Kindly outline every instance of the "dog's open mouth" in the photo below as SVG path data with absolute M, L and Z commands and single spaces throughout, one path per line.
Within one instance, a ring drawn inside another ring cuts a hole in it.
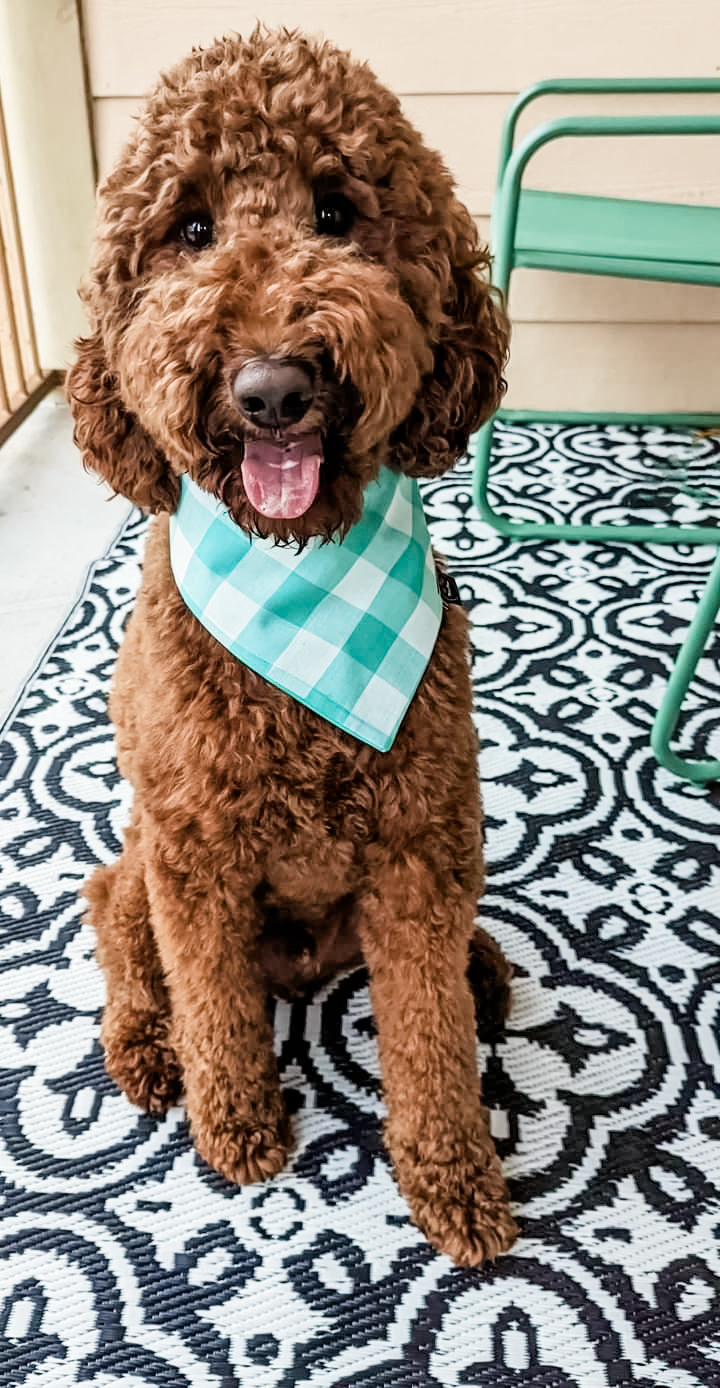
M 249 502 L 260 514 L 269 519 L 295 519 L 306 513 L 317 495 L 324 453 L 322 439 L 319 433 L 310 433 L 296 437 L 284 437 L 279 433 L 271 437 L 246 437 L 241 468 L 243 483 Z

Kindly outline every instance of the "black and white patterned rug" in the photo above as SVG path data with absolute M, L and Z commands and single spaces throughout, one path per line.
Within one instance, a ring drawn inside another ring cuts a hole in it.
M 658 768 L 648 746 L 649 729 L 672 660 L 710 564 L 711 549 L 508 543 L 480 524 L 470 503 L 468 466 L 424 489 L 436 546 L 446 554 L 473 618 L 475 685 L 491 874 L 481 917 L 515 963 L 514 1003 L 506 1040 L 479 1050 L 485 1089 L 523 1232 L 513 1253 L 478 1271 L 457 1271 L 413 1230 L 379 1142 L 378 1070 L 364 973 L 342 977 L 309 1006 L 277 1005 L 276 1039 L 285 1089 L 296 1112 L 297 1155 L 284 1175 L 263 1187 L 233 1188 L 195 1159 L 181 1109 L 158 1122 L 136 1111 L 105 1077 L 98 1038 L 102 988 L 90 931 L 80 921 L 76 889 L 94 863 L 114 858 L 130 800 L 117 775 L 104 702 L 123 623 L 137 586 L 146 523 L 135 514 L 91 574 L 84 592 L 0 736 L 0 1384 L 106 1388 L 457 1388 L 609 1388 L 718 1388 L 720 1374 L 720 803 L 716 787 L 692 787 Z M 659 513 L 673 495 L 689 520 L 720 509 L 720 441 L 702 439 L 691 448 L 659 431 L 537 426 L 499 430 L 499 489 L 524 515 L 547 513 L 542 473 L 551 471 L 557 508 L 607 519 L 609 496 L 641 515 Z M 720 638 L 704 657 L 683 718 L 682 749 L 717 756 Z

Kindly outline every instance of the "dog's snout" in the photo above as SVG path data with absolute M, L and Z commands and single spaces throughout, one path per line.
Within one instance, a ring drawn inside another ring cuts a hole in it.
M 278 360 L 258 358 L 250 361 L 237 372 L 232 383 L 233 394 L 243 418 L 260 427 L 284 428 L 297 423 L 305 416 L 314 399 L 314 384 L 312 370 L 306 363 L 298 360 Z

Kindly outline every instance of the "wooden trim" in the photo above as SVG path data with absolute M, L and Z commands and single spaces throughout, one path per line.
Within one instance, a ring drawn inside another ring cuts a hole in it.
M 368 62 L 397 94 L 490 91 L 513 94 L 541 76 L 644 75 L 715 75 L 718 58 L 718 0 L 603 0 L 490 0 L 330 0 L 221 0 L 151 0 L 84 0 L 92 96 L 126 96 L 146 91 L 159 72 L 195 47 L 230 31 L 251 32 L 259 17 L 271 27 L 284 25 L 324 36 Z
M 87 28 L 82 0 L 76 0 L 76 7 L 78 27 L 81 63 L 82 69 L 87 123 L 90 140 L 90 150 L 94 187 L 99 183 L 99 168 L 95 132 L 93 105 L 90 83 L 90 73 Z
M 25 275 L 29 289 L 35 345 L 42 373 L 64 366 L 70 357 L 73 341 L 83 329 L 84 316 L 76 288 L 87 268 L 93 224 L 94 190 L 90 136 L 76 0 L 37 0 L 21 4 L 0 0 L 0 77 L 7 142 L 11 157 L 17 219 L 22 235 Z M 30 344 L 26 335 L 23 314 L 16 299 L 16 311 L 21 327 L 21 341 L 28 364 L 25 374 L 32 377 Z M 62 112 L 62 119 L 52 119 L 52 113 Z
M 32 312 L 26 265 L 18 217 L 11 161 L 6 128 L 0 94 L 0 310 L 5 316 L 9 331 L 10 347 L 20 396 L 27 395 L 42 376 Z M 5 393 L 12 402 L 13 393 L 7 380 L 7 366 L 4 371 Z
M 0 418 L 0 447 L 32 412 L 45 396 L 63 384 L 64 374 L 61 370 L 53 370 L 30 392 L 20 405 L 5 419 Z
M 0 357 L 0 414 L 8 414 L 10 410 L 10 399 L 1 356 Z

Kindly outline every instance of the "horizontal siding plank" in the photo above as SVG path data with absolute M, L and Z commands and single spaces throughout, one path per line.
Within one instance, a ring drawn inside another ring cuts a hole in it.
M 556 187 L 560 190 L 660 200 L 720 205 L 720 138 L 686 138 L 565 140 L 541 150 L 528 169 L 528 185 Z M 502 96 L 477 94 L 450 97 L 434 96 L 405 97 L 403 104 L 408 116 L 432 148 L 439 149 L 456 178 L 459 195 L 475 216 L 489 216 L 495 182 L 500 128 L 508 98 Z M 93 104 L 96 139 L 101 177 L 114 161 L 141 105 L 140 93 L 134 98 L 96 99 Z M 556 101 L 538 102 L 538 110 L 543 120 L 568 110 Z M 705 98 L 683 102 L 683 111 L 712 109 Z M 609 113 L 622 108 L 617 101 L 609 101 L 602 109 Z M 649 114 L 658 109 L 658 99 L 644 103 Z M 720 93 L 713 108 L 720 115 Z M 529 123 L 526 119 L 520 129 L 521 137 Z
M 716 0 L 639 0 L 604 0 L 603 6 L 571 0 L 367 0 L 361 5 L 355 0 L 264 0 L 261 10 L 264 21 L 319 32 L 371 62 L 380 76 L 399 92 L 515 91 L 542 75 L 624 75 L 629 72 L 649 75 L 715 73 L 720 66 L 720 22 Z M 257 21 L 258 5 L 237 0 L 151 0 L 83 0 L 93 95 L 130 95 L 147 89 L 157 70 L 170 64 L 191 48 L 229 31 L 249 32 Z
M 510 308 L 516 321 L 545 321 L 711 322 L 720 320 L 720 290 L 708 290 L 699 286 L 661 285 L 635 281 L 520 271 L 513 278 Z M 464 149 L 455 160 L 449 139 L 464 123 L 452 122 L 443 102 L 436 98 L 405 102 L 408 113 L 430 141 L 444 152 L 449 164 L 460 174 L 459 195 L 476 213 L 479 204 L 489 199 L 473 195 L 480 190 L 469 181 L 471 173 L 466 164 L 463 177 Z M 101 175 L 105 174 L 113 163 L 142 103 L 139 99 L 100 99 L 94 102 L 95 131 Z M 495 157 L 496 134 L 483 144 L 481 137 L 493 124 L 499 128 L 501 98 L 473 98 L 472 102 L 484 104 L 484 119 L 479 122 L 478 161 L 484 148 L 485 169 L 484 182 L 488 183 Z M 476 217 L 484 240 L 489 239 L 489 218 L 487 214 Z M 450 105 L 466 100 L 458 97 Z
M 143 105 L 142 96 L 131 98 L 94 99 L 92 103 L 92 116 L 99 177 L 101 181 L 109 173 L 117 159 L 125 141 L 131 133 L 135 120 Z
M 607 277 L 520 270 L 511 279 L 509 307 L 513 322 L 600 323 L 720 323 L 720 288 L 631 280 Z
M 370 62 L 382 80 L 404 96 L 406 112 L 432 146 L 441 150 L 458 181 L 459 193 L 487 235 L 501 119 L 512 94 L 540 76 L 715 75 L 720 71 L 720 14 L 716 0 L 632 0 L 605 0 L 603 6 L 580 0 L 365 0 L 263 0 L 263 20 L 323 34 Z M 510 405 L 543 409 L 712 409 L 717 407 L 716 365 L 720 347 L 720 290 L 521 271 L 514 277 L 510 307 L 515 325 L 510 373 Z M 195 46 L 230 31 L 249 32 L 257 20 L 257 5 L 234 0 L 82 0 L 100 169 L 106 173 L 125 137 L 133 111 L 159 72 Z M 572 140 L 542 151 L 533 165 L 532 183 L 589 192 L 720 204 L 720 162 L 706 141 L 623 141 L 583 142 Z M 547 98 L 522 119 L 520 128 L 568 110 L 557 98 Z M 675 104 L 674 110 L 720 109 L 705 97 Z M 631 108 L 613 97 L 592 108 L 607 112 Z M 659 98 L 647 98 L 641 109 L 658 110 Z
M 512 408 L 546 410 L 656 412 L 688 411 L 707 412 L 718 411 L 717 363 L 720 352 L 720 325 L 654 324 L 521 324 L 515 331 L 508 373 L 509 388 L 506 404 Z

